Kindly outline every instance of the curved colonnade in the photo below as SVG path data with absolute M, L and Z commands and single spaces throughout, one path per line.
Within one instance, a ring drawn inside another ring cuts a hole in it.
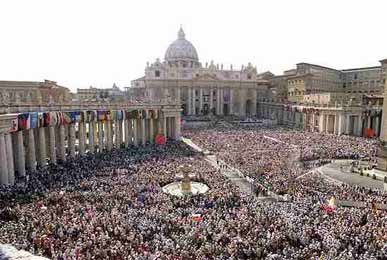
M 162 140 L 180 140 L 180 134 L 181 110 L 178 106 L 156 105 L 142 105 L 144 106 L 124 107 L 118 110 L 117 107 L 100 109 L 95 107 L 70 110 L 59 110 L 53 111 L 49 108 L 40 108 L 38 112 L 25 112 L 0 115 L 0 185 L 14 185 L 16 176 L 25 177 L 26 172 L 34 172 L 40 167 L 65 161 L 70 158 L 90 153 L 106 151 L 116 148 L 153 144 L 157 135 L 162 136 Z

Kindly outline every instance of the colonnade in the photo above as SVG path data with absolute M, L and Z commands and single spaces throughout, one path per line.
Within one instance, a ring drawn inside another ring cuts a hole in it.
M 82 156 L 88 153 L 99 153 L 121 148 L 129 148 L 133 146 L 142 146 L 155 143 L 158 136 L 165 140 L 179 140 L 181 124 L 180 109 L 171 108 L 167 109 L 153 110 L 159 116 L 133 117 L 122 117 L 118 118 L 106 117 L 102 119 L 96 116 L 90 117 L 86 116 L 72 120 L 59 120 L 55 122 L 40 124 L 35 122 L 32 116 L 28 117 L 29 113 L 5 115 L 0 115 L 0 185 L 13 185 L 17 176 L 23 177 L 28 173 L 32 173 L 40 167 L 45 167 L 48 163 L 55 164 L 77 156 Z M 61 112 L 43 112 L 47 114 L 61 115 Z M 79 111 L 75 113 L 82 113 L 86 115 L 86 111 Z
M 379 136 L 381 127 L 381 115 L 380 111 L 367 111 L 360 107 L 355 107 L 351 108 L 345 107 L 319 107 L 297 106 L 287 106 L 282 104 L 270 103 L 259 103 L 259 116 L 262 118 L 277 120 L 278 124 L 281 124 L 293 126 L 313 131 L 335 134 L 339 135 L 343 134 L 359 136 L 363 135 L 365 129 L 372 130 L 372 135 Z

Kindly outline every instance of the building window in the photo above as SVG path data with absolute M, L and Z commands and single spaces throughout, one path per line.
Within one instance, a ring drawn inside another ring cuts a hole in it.
M 357 77 L 357 73 L 354 74 L 354 79 L 357 80 L 358 76 Z
M 161 71 L 157 70 L 155 72 L 155 77 L 160 77 L 160 72 Z
M 251 74 L 248 74 L 247 77 L 249 80 L 252 78 Z

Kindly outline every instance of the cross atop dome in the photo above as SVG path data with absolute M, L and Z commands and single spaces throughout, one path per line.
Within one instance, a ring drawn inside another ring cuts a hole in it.
M 182 25 L 180 25 L 180 28 L 178 32 L 178 39 L 185 39 L 185 34 L 182 28 Z

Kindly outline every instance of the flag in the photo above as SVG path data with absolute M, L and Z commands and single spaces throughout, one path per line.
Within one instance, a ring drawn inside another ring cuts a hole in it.
M 50 121 L 51 117 L 50 116 L 50 112 L 44 112 L 43 114 L 44 122 L 43 126 L 46 127 L 50 125 Z
M 19 130 L 23 130 L 28 129 L 27 127 L 29 119 L 29 113 L 23 113 L 18 115 L 18 128 Z
M 63 112 L 63 120 L 65 124 L 71 124 L 72 122 L 72 120 L 70 112 Z
M 38 123 L 38 113 L 36 112 L 30 112 L 30 118 L 29 116 L 30 122 L 30 128 L 36 128 Z

